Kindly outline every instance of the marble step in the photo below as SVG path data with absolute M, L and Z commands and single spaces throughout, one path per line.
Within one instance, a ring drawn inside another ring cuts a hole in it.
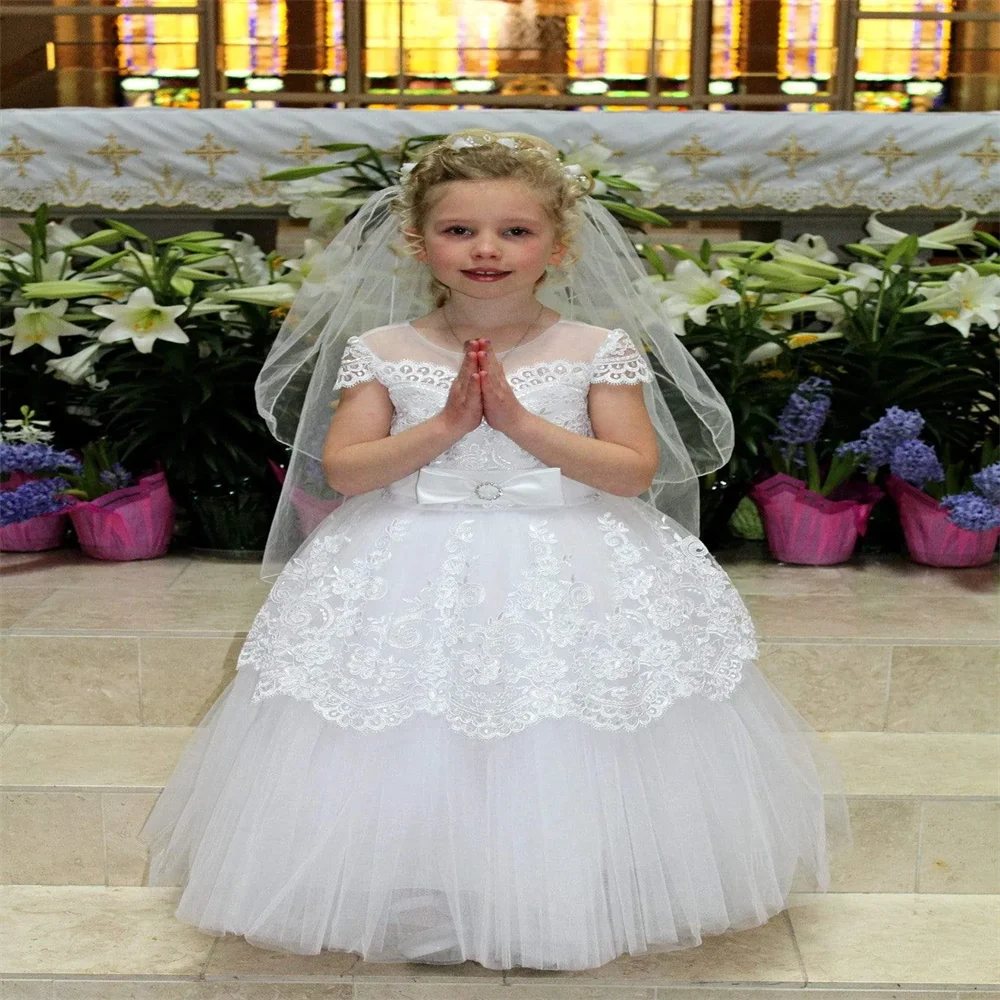
M 677 952 L 624 956 L 597 969 L 577 972 L 543 972 L 522 969 L 490 970 L 471 962 L 450 966 L 367 963 L 354 953 L 336 952 L 299 956 L 253 948 L 237 935 L 209 936 L 174 918 L 180 888 L 24 885 L 0 887 L 0 982 L 5 1000 L 89 998 L 93 1000 L 188 1000 L 194 998 L 277 1000 L 338 997 L 351 1000 L 664 1000 L 705 999 L 708 987 L 726 987 L 732 1000 L 746 1000 L 761 990 L 822 989 L 824 1000 L 838 996 L 831 989 L 885 990 L 884 1000 L 898 1000 L 902 990 L 986 991 L 1000 981 L 1000 897 L 989 895 L 843 893 L 796 896 L 793 906 L 758 928 L 705 938 L 701 946 Z M 673 991 L 689 986 L 690 995 Z
M 854 847 L 832 859 L 832 892 L 842 893 L 1000 894 L 1000 735 L 971 733 L 899 733 L 825 732 L 819 736 L 831 746 L 841 767 L 851 812 Z M 8 730 L 0 751 L 0 884 L 143 886 L 147 868 L 147 850 L 137 835 L 193 730 L 189 727 L 93 726 L 18 726 Z
M 195 726 L 234 675 L 244 635 L 8 635 L 0 636 L 0 723 L 38 725 Z M 1000 729 L 1000 646 L 981 642 L 796 641 L 762 641 L 759 668 L 814 729 L 821 731 L 997 733 Z

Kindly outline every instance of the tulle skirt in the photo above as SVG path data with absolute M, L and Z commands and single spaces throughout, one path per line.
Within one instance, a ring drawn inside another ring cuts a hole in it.
M 751 662 L 728 700 L 683 697 L 652 722 L 633 731 L 605 731 L 573 718 L 544 719 L 502 739 L 476 740 L 454 730 L 441 718 L 423 712 L 380 732 L 357 731 L 326 720 L 307 703 L 281 694 L 253 704 L 254 671 L 241 669 L 198 726 L 141 833 L 152 851 L 148 885 L 183 885 L 176 917 L 212 935 L 234 933 L 263 948 L 306 954 L 328 949 L 355 953 L 368 961 L 475 962 L 492 969 L 576 970 L 599 967 L 618 956 L 696 947 L 704 936 L 759 926 L 790 905 L 792 889 L 824 892 L 829 886 L 828 858 L 850 843 L 850 829 L 836 761 L 815 732 Z

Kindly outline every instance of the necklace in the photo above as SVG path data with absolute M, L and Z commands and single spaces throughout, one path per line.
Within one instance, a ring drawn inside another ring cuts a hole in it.
M 527 328 L 516 343 L 511 347 L 501 352 L 497 352 L 497 357 L 503 357 L 515 349 L 520 344 L 535 325 L 545 308 L 543 303 L 539 310 Z M 453 338 L 462 345 L 464 350 L 465 344 L 459 339 L 455 333 L 446 311 L 446 307 L 442 307 L 442 314 L 445 318 L 448 329 Z

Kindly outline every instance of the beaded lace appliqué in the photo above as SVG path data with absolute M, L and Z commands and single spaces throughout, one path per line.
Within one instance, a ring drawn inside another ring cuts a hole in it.
M 419 521 L 403 507 L 387 515 L 378 495 L 344 513 L 288 564 L 253 624 L 238 664 L 257 673 L 253 702 L 281 694 L 307 702 L 326 719 L 357 730 L 381 731 L 421 712 L 442 717 L 455 730 L 482 741 L 507 736 L 545 718 L 574 717 L 601 729 L 635 729 L 657 718 L 678 698 L 699 694 L 714 700 L 727 698 L 739 682 L 743 664 L 757 655 L 752 620 L 724 572 L 697 539 L 680 535 L 656 510 L 639 501 L 611 510 L 596 501 L 573 509 L 572 539 L 592 538 L 586 579 L 579 578 L 581 556 L 567 549 L 564 515 L 531 514 L 522 520 L 526 555 L 518 558 L 519 571 L 488 596 L 483 584 L 492 577 L 475 563 L 475 553 L 490 549 L 490 517 L 453 511 L 447 524 L 443 558 L 424 566 Z M 525 406 L 559 425 L 592 437 L 586 393 L 590 382 L 624 383 L 651 380 L 652 373 L 625 333 L 614 330 L 590 362 L 550 361 L 510 371 L 507 377 Z M 389 390 L 395 410 L 392 433 L 427 419 L 443 407 L 455 370 L 410 360 L 385 362 L 352 337 L 337 380 L 343 387 L 377 377 Z M 485 422 L 432 463 L 443 467 L 525 469 L 541 464 Z M 419 579 L 404 582 L 419 566 Z M 365 527 L 374 516 L 379 528 Z

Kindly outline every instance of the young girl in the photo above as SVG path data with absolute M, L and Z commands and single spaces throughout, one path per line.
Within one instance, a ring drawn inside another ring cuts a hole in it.
M 697 538 L 697 475 L 724 464 L 733 445 L 731 416 L 709 380 L 631 283 L 643 273 L 626 235 L 545 142 L 531 136 L 468 130 L 428 149 L 401 185 L 375 196 L 327 249 L 324 283 L 307 284 L 290 313 L 258 383 L 261 410 L 294 451 L 268 550 L 265 575 L 283 568 L 245 643 L 236 676 L 202 721 L 143 830 L 152 854 L 149 884 L 183 884 L 176 916 L 208 933 L 239 933 L 256 946 L 305 953 L 341 949 L 371 961 L 476 962 L 490 968 L 587 969 L 627 954 L 695 947 L 707 935 L 758 926 L 792 904 L 793 879 L 821 892 L 828 887 L 828 854 L 851 840 L 836 764 L 802 718 L 758 672 L 753 625 L 733 585 Z

